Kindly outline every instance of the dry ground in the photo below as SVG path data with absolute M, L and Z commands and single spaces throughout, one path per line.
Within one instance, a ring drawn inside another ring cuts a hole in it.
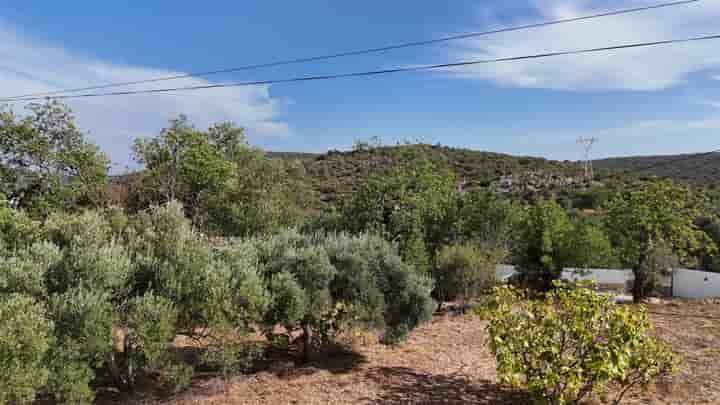
M 376 344 L 360 345 L 355 354 L 337 355 L 302 367 L 294 366 L 291 362 L 279 360 L 263 371 L 235 378 L 228 386 L 218 379 L 198 377 L 189 391 L 179 396 L 156 400 L 132 401 L 138 403 L 197 404 L 403 404 L 526 404 L 528 398 L 522 393 L 497 384 L 494 359 L 486 347 L 485 322 L 472 316 L 455 316 L 446 314 L 437 316 L 432 322 L 413 332 L 408 341 L 396 347 L 386 347 Z M 631 404 L 720 404 L 720 303 L 675 303 L 650 305 L 651 317 L 656 327 L 655 332 L 671 343 L 684 357 L 683 367 L 675 376 L 659 382 L 647 392 L 633 392 L 624 403 Z

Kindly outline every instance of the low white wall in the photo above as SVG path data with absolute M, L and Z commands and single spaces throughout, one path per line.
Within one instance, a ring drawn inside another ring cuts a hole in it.
M 607 284 L 626 285 L 629 281 L 634 280 L 634 276 L 631 270 L 605 269 L 579 269 L 567 268 L 563 270 L 561 278 L 568 281 L 584 281 L 591 280 L 599 284 Z
M 683 298 L 696 299 L 720 297 L 720 273 L 714 273 L 683 269 L 676 269 L 673 273 L 673 296 Z

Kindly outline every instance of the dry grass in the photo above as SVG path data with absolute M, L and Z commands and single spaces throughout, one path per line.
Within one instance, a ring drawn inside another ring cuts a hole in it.
M 395 347 L 370 344 L 358 346 L 354 353 L 334 354 L 304 366 L 297 366 L 286 358 L 276 358 L 262 371 L 238 377 L 226 385 L 216 377 L 199 375 L 195 380 L 191 389 L 180 396 L 133 402 L 138 403 L 197 404 L 398 404 L 524 404 L 528 402 L 525 394 L 497 384 L 494 359 L 486 346 L 485 322 L 472 316 L 455 316 L 439 315 L 430 323 L 412 333 L 407 341 Z M 647 392 L 633 392 L 624 403 L 631 404 L 720 404 L 720 303 L 673 303 L 668 305 L 652 305 L 649 309 L 656 328 L 655 332 L 671 343 L 685 359 L 680 371 L 674 376 L 659 382 Z

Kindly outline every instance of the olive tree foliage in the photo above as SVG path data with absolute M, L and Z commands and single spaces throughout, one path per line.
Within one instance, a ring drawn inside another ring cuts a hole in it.
M 381 232 L 389 240 L 397 243 L 403 259 L 423 269 L 429 269 L 430 262 L 437 249 L 451 237 L 457 213 L 458 195 L 455 176 L 450 171 L 437 167 L 427 160 L 420 160 L 407 165 L 398 166 L 388 175 L 374 175 L 363 182 L 342 210 L 343 229 L 353 233 L 369 231 Z
M 5 339 L 0 350 L 0 364 L 17 373 L 3 401 L 19 402 L 42 395 L 63 403 L 92 403 L 97 373 L 112 376 L 117 389 L 132 391 L 141 380 L 159 374 L 176 391 L 187 385 L 196 365 L 214 369 L 226 377 L 247 369 L 259 351 L 242 337 L 253 331 L 275 332 L 280 325 L 290 331 L 303 330 L 308 354 L 319 344 L 330 341 L 345 327 L 351 325 L 383 331 L 387 341 L 394 341 L 428 318 L 432 312 L 431 281 L 401 259 L 394 245 L 377 236 L 307 236 L 291 230 L 271 237 L 237 240 L 217 248 L 191 224 L 182 205 L 174 201 L 161 206 L 153 206 L 129 218 L 115 210 L 90 211 L 74 214 L 53 214 L 40 224 L 8 208 L 0 209 L 0 226 L 19 238 L 12 246 L 0 235 L 0 339 Z M 170 349 L 177 334 L 205 342 L 201 363 L 188 363 Z M 5 308 L 26 308 L 17 314 L 5 312 Z
M 603 393 L 609 384 L 618 387 L 613 403 L 619 404 L 628 391 L 636 386 L 646 387 L 656 379 L 675 372 L 679 360 L 668 345 L 650 334 L 650 325 L 644 308 L 616 305 L 610 297 L 599 294 L 588 288 L 568 288 L 556 282 L 556 288 L 542 300 L 526 300 L 523 292 L 507 287 L 497 287 L 487 330 L 490 336 L 489 345 L 496 358 L 498 374 L 502 382 L 528 389 L 539 403 L 554 404 L 579 404 L 595 393 Z
M 270 232 L 287 225 L 293 225 L 299 221 L 299 194 L 288 180 L 287 169 L 282 161 L 267 158 L 261 150 L 249 146 L 246 139 L 244 129 L 228 123 L 217 124 L 204 131 L 195 128 L 184 115 L 170 121 L 170 126 L 162 131 L 157 137 L 146 139 L 136 139 L 134 147 L 135 159 L 144 166 L 138 188 L 134 192 L 134 205 L 141 208 L 176 200 L 181 202 L 193 224 L 213 232 L 231 236 L 244 236 Z
M 49 372 L 45 360 L 52 343 L 53 324 L 45 315 L 45 310 L 42 305 L 30 297 L 19 294 L 0 294 L 0 403 L 4 404 L 32 402 L 36 397 L 38 390 L 45 385 L 49 377 Z
M 636 301 L 642 300 L 649 293 L 648 284 L 651 270 L 648 262 L 652 252 L 659 245 L 668 246 L 673 254 L 682 262 L 693 265 L 694 258 L 704 252 L 713 252 L 717 249 L 708 235 L 695 222 L 703 213 L 701 208 L 705 205 L 700 195 L 683 186 L 676 185 L 670 181 L 658 181 L 642 185 L 637 189 L 620 193 L 608 204 L 607 227 L 615 245 L 619 247 L 621 260 L 626 264 L 632 266 L 635 277 L 633 296 Z
M 0 193 L 4 194 L 13 206 L 25 209 L 33 215 L 47 215 L 50 211 L 58 209 L 69 210 L 100 205 L 106 184 L 109 167 L 109 160 L 96 146 L 88 142 L 85 136 L 76 126 L 70 108 L 56 101 L 50 101 L 43 104 L 29 104 L 29 113 L 21 117 L 8 110 L 0 108 Z
M 256 243 L 263 276 L 267 280 L 270 296 L 270 304 L 263 323 L 268 333 L 272 333 L 276 325 L 283 325 L 288 334 L 301 329 L 305 356 L 310 356 L 315 347 L 332 340 L 338 332 L 351 325 L 383 330 L 386 341 L 393 342 L 429 318 L 432 312 L 433 304 L 430 294 L 432 287 L 430 279 L 418 273 L 413 266 L 403 262 L 392 245 L 380 237 L 364 234 L 353 236 L 340 234 L 324 236 L 309 236 L 290 231 Z

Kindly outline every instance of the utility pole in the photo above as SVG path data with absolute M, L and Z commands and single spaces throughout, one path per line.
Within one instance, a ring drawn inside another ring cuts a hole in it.
M 578 138 L 577 143 L 582 145 L 584 150 L 584 172 L 585 178 L 592 181 L 594 177 L 594 173 L 592 163 L 590 156 L 591 150 L 593 146 L 598 140 L 597 138 L 593 137 L 586 138 L 582 136 Z

